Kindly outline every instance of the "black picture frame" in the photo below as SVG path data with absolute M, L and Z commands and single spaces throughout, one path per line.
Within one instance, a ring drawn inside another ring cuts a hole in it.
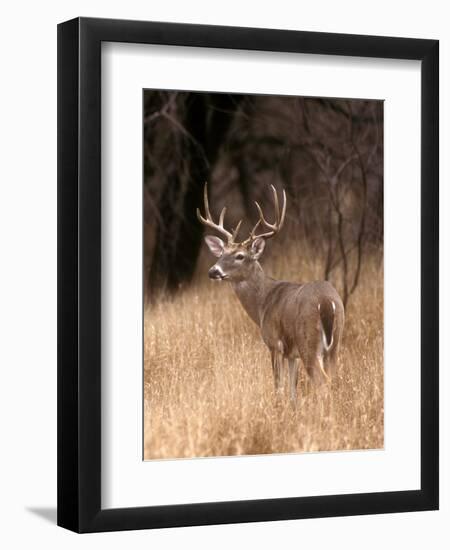
M 438 509 L 439 480 L 438 367 L 438 163 L 439 115 L 438 110 L 439 66 L 439 42 L 434 40 L 367 36 L 154 22 L 77 18 L 58 25 L 58 520 L 58 525 L 77 532 L 89 532 L 262 521 L 430 510 Z M 368 57 L 421 60 L 421 490 L 177 505 L 127 508 L 102 510 L 101 505 L 101 121 L 101 45 L 102 41 Z

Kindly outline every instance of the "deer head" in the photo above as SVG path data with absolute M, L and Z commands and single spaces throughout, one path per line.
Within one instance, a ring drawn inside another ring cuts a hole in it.
M 264 253 L 265 241 L 278 233 L 284 224 L 286 209 L 286 195 L 283 189 L 283 204 L 281 210 L 275 186 L 271 185 L 274 201 L 276 221 L 272 224 L 267 221 L 259 204 L 255 201 L 259 217 L 248 238 L 241 242 L 236 241 L 242 220 L 236 225 L 235 230 L 229 231 L 224 228 L 224 222 L 226 207 L 223 208 L 220 214 L 218 224 L 213 221 L 210 213 L 208 199 L 207 186 L 205 183 L 204 192 L 204 199 L 205 217 L 203 217 L 199 209 L 197 209 L 197 216 L 200 222 L 206 226 L 215 230 L 225 237 L 225 241 L 216 236 L 209 235 L 205 237 L 205 241 L 211 252 L 220 259 L 209 269 L 209 278 L 217 280 L 242 281 L 249 277 L 256 263 Z M 260 224 L 267 230 L 263 233 L 255 234 Z

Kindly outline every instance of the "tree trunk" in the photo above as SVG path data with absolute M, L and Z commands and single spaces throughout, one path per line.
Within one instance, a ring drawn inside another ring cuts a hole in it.
M 175 291 L 192 278 L 200 251 L 204 227 L 197 220 L 196 209 L 202 205 L 204 183 L 209 180 L 221 146 L 224 142 L 240 97 L 226 94 L 205 94 L 191 93 L 187 100 L 185 119 L 180 121 L 180 130 L 183 134 L 182 155 L 186 155 L 187 163 L 187 175 L 174 170 L 168 179 L 166 189 L 162 194 L 159 206 L 161 221 L 158 225 L 156 242 L 146 287 L 151 293 L 158 288 L 171 292 Z

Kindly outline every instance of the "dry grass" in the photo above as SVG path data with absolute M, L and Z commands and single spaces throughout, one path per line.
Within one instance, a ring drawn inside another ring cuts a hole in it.
M 144 438 L 144 458 L 149 459 L 218 456 L 332 450 L 381 448 L 383 444 L 383 273 L 380 257 L 374 256 L 366 259 L 360 284 L 347 309 L 343 345 L 337 374 L 330 389 L 318 390 L 309 384 L 302 371 L 298 387 L 299 401 L 296 411 L 291 407 L 288 398 L 281 400 L 274 395 L 269 353 L 262 341 L 257 328 L 247 316 L 227 283 L 215 283 L 207 280 L 205 261 L 201 262 L 196 282 L 171 300 L 162 298 L 145 313 Z M 264 264 L 267 273 L 284 279 L 305 281 L 320 278 L 320 264 L 309 263 L 296 250 L 280 256 L 275 252 Z

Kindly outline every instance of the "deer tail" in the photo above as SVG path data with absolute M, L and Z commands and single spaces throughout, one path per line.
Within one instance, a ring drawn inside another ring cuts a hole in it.
M 321 327 L 323 348 L 325 352 L 329 351 L 333 345 L 334 339 L 334 329 L 336 306 L 333 300 L 328 298 L 325 298 L 320 301 L 318 305 L 319 315 Z

